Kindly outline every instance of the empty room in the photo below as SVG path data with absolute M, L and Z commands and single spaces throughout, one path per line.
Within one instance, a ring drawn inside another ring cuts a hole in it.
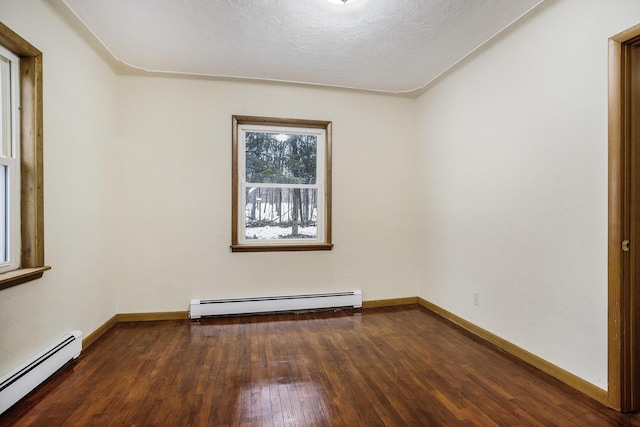
M 640 3 L 636 0 L 263 0 L 0 0 L 0 426 L 141 426 L 544 425 L 581 426 L 640 425 L 640 286 L 634 281 L 640 243 L 640 172 L 640 139 Z

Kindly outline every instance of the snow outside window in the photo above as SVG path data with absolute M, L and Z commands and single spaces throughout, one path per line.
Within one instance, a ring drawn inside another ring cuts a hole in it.
M 232 251 L 331 250 L 330 191 L 330 170 L 331 123 L 317 121 L 233 116 L 233 208 Z

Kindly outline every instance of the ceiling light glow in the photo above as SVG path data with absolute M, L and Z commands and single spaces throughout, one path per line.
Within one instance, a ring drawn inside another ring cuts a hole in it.
M 356 2 L 358 0 L 325 0 L 328 2 L 333 4 L 342 5 L 346 5 L 347 3 L 351 4 Z

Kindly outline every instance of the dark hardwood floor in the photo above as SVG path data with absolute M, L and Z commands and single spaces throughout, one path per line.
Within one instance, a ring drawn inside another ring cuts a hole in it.
M 82 354 L 80 358 L 0 417 L 0 426 L 522 426 L 640 426 L 640 415 L 623 415 L 609 409 L 561 383 L 485 343 L 417 305 L 350 312 L 289 314 L 186 321 L 119 323 Z

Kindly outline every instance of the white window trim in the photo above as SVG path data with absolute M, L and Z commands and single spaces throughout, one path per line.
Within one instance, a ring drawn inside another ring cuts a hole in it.
M 316 244 L 324 241 L 324 225 L 326 216 L 323 208 L 324 204 L 325 155 L 325 131 L 312 128 L 301 128 L 277 126 L 266 126 L 246 124 L 238 126 L 239 138 L 239 153 L 246 153 L 246 134 L 251 132 L 270 133 L 278 133 L 316 136 L 316 184 L 278 184 L 252 183 L 246 181 L 246 155 L 239 156 L 239 173 L 240 185 L 239 189 L 238 218 L 239 241 L 241 244 L 252 245 L 269 244 L 273 245 Z M 246 190 L 249 187 L 276 188 L 306 188 L 317 189 L 317 238 L 265 239 L 257 241 L 246 239 L 246 214 L 245 210 L 246 204 Z
M 9 89 L 10 99 L 7 105 L 3 106 L 3 122 L 8 118 L 10 124 L 9 145 L 0 149 L 0 166 L 7 166 L 6 187 L 6 224 L 0 224 L 0 228 L 6 226 L 6 242 L 0 242 L 6 245 L 6 261 L 0 261 L 0 273 L 5 273 L 19 268 L 21 255 L 21 239 L 20 200 L 21 186 L 20 161 L 21 157 L 20 148 L 20 84 L 19 80 L 20 70 L 20 61 L 19 57 L 0 45 L 0 55 L 9 61 L 9 81 L 2 79 L 3 90 Z M 8 106 L 8 111 L 4 110 Z

